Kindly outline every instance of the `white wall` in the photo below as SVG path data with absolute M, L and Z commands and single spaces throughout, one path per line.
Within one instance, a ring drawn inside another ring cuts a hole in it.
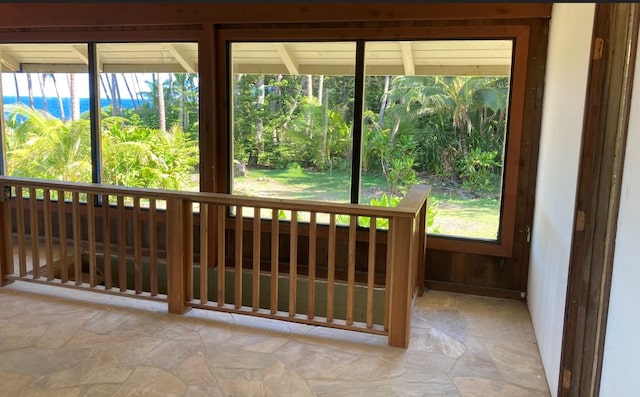
M 595 4 L 577 4 L 553 3 L 550 25 L 539 159 L 529 273 L 527 301 L 551 393 L 554 397 L 557 392 L 565 302 L 571 242 L 586 89 Z
M 614 396 L 619 397 L 638 396 L 640 392 L 640 313 L 640 262 L 638 258 L 638 244 L 640 240 L 640 167 L 640 61 L 636 59 L 634 82 L 622 184 L 621 196 L 615 252 L 609 311 L 606 334 L 600 397 Z

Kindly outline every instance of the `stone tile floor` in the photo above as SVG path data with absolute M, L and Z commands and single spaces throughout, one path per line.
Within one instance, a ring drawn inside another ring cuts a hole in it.
M 411 396 L 550 396 L 526 304 L 522 302 L 434 291 L 428 291 L 418 300 L 413 315 L 410 346 L 407 350 L 387 346 L 385 337 L 195 309 L 182 316 L 166 314 L 166 304 L 21 282 L 0 288 L 0 396 Z

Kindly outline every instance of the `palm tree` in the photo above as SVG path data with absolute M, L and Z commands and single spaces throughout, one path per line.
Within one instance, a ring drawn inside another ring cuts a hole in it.
M 137 125 L 131 125 L 127 119 L 117 116 L 108 116 L 102 119 L 103 131 L 103 166 L 105 183 L 142 187 L 173 189 L 177 190 L 183 187 L 189 179 L 191 171 L 198 161 L 198 152 L 197 143 L 176 126 L 171 131 L 166 132 Z M 75 121 L 65 122 L 46 113 L 20 105 L 6 105 L 9 112 L 6 131 L 8 175 L 80 182 L 89 182 L 91 178 L 90 133 L 89 119 L 82 119 Z M 17 121 L 19 117 L 25 120 L 21 123 Z
M 56 93 L 58 104 L 60 111 L 60 116 L 61 120 L 65 120 L 65 113 L 62 98 L 61 98 L 57 84 L 56 78 L 54 73 L 47 73 L 43 75 L 43 79 L 44 81 L 45 77 L 50 77 L 54 85 L 54 88 Z
M 48 107 L 46 97 L 45 87 L 46 85 L 46 79 L 47 75 L 46 73 L 42 73 L 41 75 L 41 79 L 39 79 L 39 83 L 41 91 L 42 98 L 43 104 L 43 110 L 48 113 Z
M 71 98 L 71 114 L 72 112 L 71 120 L 74 121 L 80 119 L 80 110 L 79 101 L 77 93 L 77 89 L 75 81 L 75 73 L 67 74 L 69 87 Z
M 489 122 L 499 116 L 506 106 L 507 88 L 504 83 L 506 78 L 478 76 L 401 76 L 393 79 L 390 97 L 391 103 L 389 110 L 396 116 L 392 134 L 392 138 L 397 133 L 397 129 L 401 119 L 405 117 L 413 119 L 427 115 L 440 115 L 451 120 L 453 131 L 458 143 L 458 148 L 466 160 L 469 150 L 468 138 L 474 133 L 483 135 Z M 492 111 L 493 117 L 486 117 L 487 110 Z M 478 117 L 478 113 L 485 113 L 484 117 Z
M 27 73 L 27 80 L 28 88 L 29 104 L 32 109 L 35 107 L 34 101 L 33 90 L 31 75 L 30 73 Z
M 134 110 L 137 110 L 137 99 L 132 93 L 131 89 L 127 80 L 125 74 L 122 74 L 122 77 L 125 84 L 125 86 L 128 92 L 133 104 Z
M 15 87 L 16 95 L 16 103 L 20 104 L 21 102 L 19 88 L 17 77 L 17 73 L 13 73 Z
M 20 105 L 7 106 L 9 112 L 7 142 L 7 157 L 8 171 L 10 175 L 50 179 L 64 181 L 87 182 L 91 181 L 90 138 L 89 120 L 82 120 L 67 123 L 46 113 Z M 17 120 L 20 116 L 25 120 L 21 124 Z
M 178 101 L 178 125 L 185 131 L 189 131 L 191 126 L 190 114 L 198 111 L 198 97 L 199 89 L 195 81 L 197 74 L 183 73 L 175 73 L 173 80 L 173 95 Z
M 158 110 L 160 130 L 164 132 L 166 131 L 166 126 L 165 105 L 164 96 L 163 83 L 160 79 L 160 73 L 156 73 L 158 74 L 154 74 L 154 78 L 157 82 L 157 88 Z

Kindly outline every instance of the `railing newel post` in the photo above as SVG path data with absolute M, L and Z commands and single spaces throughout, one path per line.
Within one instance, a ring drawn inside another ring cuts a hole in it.
M 186 304 L 187 300 L 186 278 L 184 269 L 185 265 L 185 250 L 190 244 L 185 243 L 183 232 L 185 229 L 185 218 L 184 203 L 182 199 L 178 198 L 172 198 L 167 200 L 166 216 L 167 240 L 167 293 L 168 309 L 169 313 L 178 314 L 182 314 L 186 312 L 188 308 Z
M 413 235 L 414 219 L 396 214 L 391 220 L 389 231 L 391 235 L 391 246 L 386 248 L 393 250 L 391 257 L 393 258 L 390 269 L 391 273 L 390 284 L 386 287 L 390 288 L 388 345 L 407 349 L 410 337 L 410 325 L 414 287 L 412 274 L 414 270 L 411 261 L 413 257 L 414 241 Z
M 0 242 L 0 286 L 4 286 L 14 282 L 6 277 L 10 274 L 13 274 L 14 270 L 13 255 L 12 232 L 12 226 L 10 209 L 11 191 L 11 186 L 2 185 L 2 195 L 0 198 L 0 224 L 2 228 Z

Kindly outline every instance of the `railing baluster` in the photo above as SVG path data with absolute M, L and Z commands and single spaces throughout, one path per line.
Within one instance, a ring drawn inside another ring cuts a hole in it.
M 427 238 L 426 228 L 428 201 L 425 201 L 422 206 L 418 220 L 419 229 L 418 230 L 418 244 L 417 249 L 418 259 L 417 257 L 418 265 L 417 279 L 418 285 L 418 296 L 422 296 L 424 292 L 425 276 L 425 262 Z
M 357 216 L 351 215 L 350 217 L 349 234 L 348 247 L 347 292 L 347 298 L 346 319 L 347 325 L 353 325 L 354 298 L 355 276 L 355 258 L 357 222 Z
M 272 211 L 272 220 L 271 243 L 271 263 L 270 298 L 270 306 L 271 314 L 275 314 L 278 309 L 278 295 L 279 251 L 279 209 L 275 207 Z
M 33 277 L 37 279 L 40 278 L 39 237 L 38 217 L 37 216 L 38 212 L 36 207 L 37 201 L 37 195 L 36 188 L 32 187 L 29 190 L 29 202 L 30 224 L 30 231 L 32 252 L 31 259 L 33 273 Z
M 91 287 L 95 287 L 97 284 L 97 274 L 96 253 L 95 210 L 95 195 L 90 193 L 87 196 L 87 217 L 89 260 L 89 283 Z
M 118 194 L 117 201 L 117 212 L 118 234 L 118 287 L 121 292 L 125 292 L 127 289 L 127 277 L 126 254 L 126 224 L 124 200 L 124 196 Z
M 297 250 L 298 232 L 297 211 L 293 210 L 291 211 L 290 234 L 290 255 L 289 278 L 289 316 L 291 317 L 295 316 L 296 311 L 297 289 Z
M 334 312 L 335 267 L 336 255 L 336 214 L 331 212 L 330 217 L 328 243 L 328 263 L 327 286 L 327 314 L 326 316 L 327 322 L 333 322 Z
M 254 210 L 253 229 L 253 262 L 252 285 L 252 306 L 254 312 L 258 311 L 260 299 L 260 277 L 261 237 L 261 208 L 255 206 Z
M 313 320 L 315 316 L 316 283 L 316 263 L 317 241 L 317 212 L 310 212 L 309 235 L 309 247 L 308 270 L 308 319 Z
M 150 254 L 149 258 L 150 276 L 150 292 L 151 296 L 157 296 L 158 292 L 158 278 L 157 255 L 157 240 L 158 236 L 157 229 L 157 210 L 156 199 L 150 199 L 149 206 L 149 246 Z
M 235 297 L 235 308 L 238 309 L 242 306 L 242 269 L 243 233 L 243 206 L 236 206 L 235 231 Z
M 376 217 L 371 217 L 369 232 L 368 260 L 367 283 L 367 303 L 366 322 L 368 328 L 372 328 L 373 324 L 374 287 L 375 277 L 375 264 L 376 242 L 376 233 L 377 229 L 376 227 L 377 221 Z
M 16 187 L 17 214 L 16 218 L 17 222 L 18 251 L 19 261 L 19 273 L 20 277 L 24 277 L 27 273 L 26 258 L 25 226 L 24 205 L 23 191 L 22 187 Z
M 226 218 L 225 207 L 224 205 L 218 205 L 217 208 L 216 220 L 217 226 L 217 256 L 218 276 L 217 303 L 218 307 L 222 307 L 225 302 L 225 273 L 226 269 L 225 262 L 225 222 Z
M 43 189 L 43 204 L 44 208 L 43 212 L 44 226 L 46 260 L 45 275 L 48 281 L 52 281 L 54 277 L 53 260 L 52 225 L 52 213 L 50 191 L 49 189 Z
M 208 213 L 209 204 L 205 203 L 201 203 L 200 206 L 200 280 L 200 298 L 201 304 L 206 304 L 208 301 L 208 251 L 209 253 L 208 245 L 209 235 L 208 237 L 209 218 Z
M 193 201 L 185 199 L 182 202 L 182 207 L 183 229 L 182 233 L 184 254 L 183 263 L 184 299 L 189 302 L 193 300 L 193 289 L 194 247 L 194 238 L 193 227 L 194 223 L 193 218 Z
M 79 192 L 72 192 L 72 226 L 73 236 L 74 258 L 74 280 L 76 285 L 81 285 L 83 282 L 82 275 L 82 260 L 81 241 L 80 218 L 80 211 Z
M 106 290 L 110 290 L 112 287 L 112 279 L 111 256 L 111 233 L 110 210 L 109 195 L 105 193 L 102 197 L 103 215 L 103 248 L 104 256 L 103 263 L 104 285 Z
M 134 254 L 134 283 L 135 293 L 138 294 L 142 293 L 142 237 L 141 220 L 140 197 L 133 197 L 133 222 Z
M 64 190 L 58 190 L 58 204 L 59 226 L 59 234 L 60 256 L 60 278 L 62 283 L 66 283 L 69 281 L 68 274 L 67 242 L 66 215 L 66 211 L 65 194 Z

